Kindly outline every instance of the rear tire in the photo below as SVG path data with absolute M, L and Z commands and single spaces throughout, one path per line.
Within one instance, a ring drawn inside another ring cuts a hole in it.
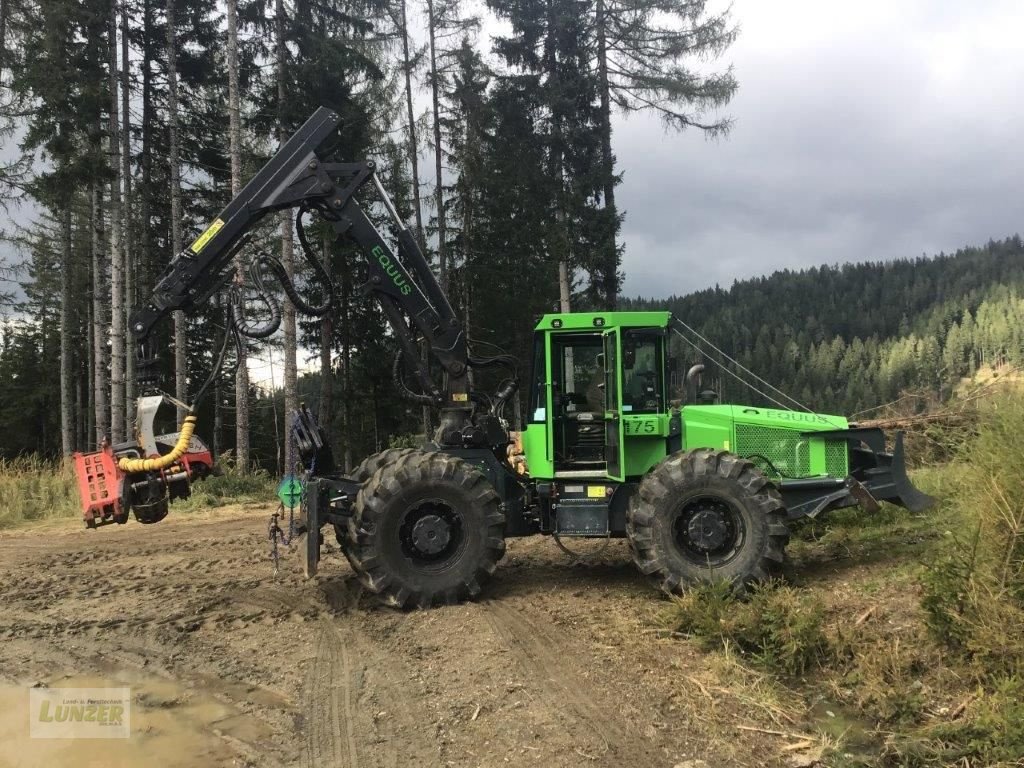
M 754 582 L 766 580 L 781 566 L 789 536 L 784 506 L 779 492 L 753 463 L 725 451 L 699 449 L 671 455 L 655 467 L 641 482 L 627 512 L 627 532 L 635 565 L 667 594 L 678 594 L 690 583 L 726 580 L 742 590 Z
M 498 495 L 484 475 L 470 463 L 449 454 L 415 451 L 379 469 L 360 489 L 349 525 L 346 552 L 364 586 L 386 603 L 397 608 L 453 604 L 478 595 L 505 552 L 504 530 L 505 520 Z

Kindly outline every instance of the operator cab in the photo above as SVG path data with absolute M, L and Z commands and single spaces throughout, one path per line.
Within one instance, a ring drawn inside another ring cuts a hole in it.
M 667 313 L 578 313 L 544 317 L 536 329 L 529 423 L 534 426 L 526 430 L 532 441 L 544 438 L 545 467 L 535 467 L 543 478 L 602 478 L 623 480 L 626 473 L 624 446 L 628 435 L 661 432 L 658 422 L 639 418 L 646 415 L 654 420 L 667 413 L 665 363 Z

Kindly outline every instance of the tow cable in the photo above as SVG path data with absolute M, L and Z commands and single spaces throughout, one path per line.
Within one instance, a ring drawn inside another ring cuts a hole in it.
M 573 551 L 563 543 L 557 533 L 553 534 L 553 538 L 558 548 L 570 557 L 573 565 L 579 564 L 584 565 L 591 565 L 596 564 L 601 555 L 605 553 L 611 541 L 610 531 L 600 548 L 593 552 L 584 554 Z
M 273 562 L 274 570 L 275 575 L 279 573 L 279 542 L 290 548 L 290 536 L 279 526 L 279 518 L 283 516 L 284 510 L 284 506 L 282 502 L 276 511 L 272 514 L 268 529 L 268 537 L 271 542 L 271 547 L 270 556 Z

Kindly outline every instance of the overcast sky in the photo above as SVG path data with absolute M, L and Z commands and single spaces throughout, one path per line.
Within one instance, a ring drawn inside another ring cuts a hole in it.
M 861 0 L 855 3 L 824 0 L 734 0 L 732 14 L 742 33 L 720 63 L 734 66 L 740 89 L 724 113 L 736 119 L 732 133 L 725 139 L 707 142 L 699 132 L 666 133 L 656 117 L 642 114 L 616 120 L 613 142 L 623 180 L 617 200 L 627 216 L 623 225 L 625 294 L 657 297 L 680 294 L 789 267 L 930 254 L 1021 232 L 1024 113 L 1024 3 L 1019 0 Z M 11 210 L 15 219 L 24 220 L 31 210 Z
M 1021 182 L 1024 165 L 1024 3 L 1019 0 L 861 0 L 855 3 L 814 0 L 735 0 L 732 13 L 742 32 L 722 61 L 733 63 L 740 90 L 725 112 L 737 121 L 728 139 L 709 142 L 696 133 L 666 134 L 657 120 L 643 115 L 617 121 L 613 142 L 623 176 L 618 199 L 627 216 L 622 230 L 626 295 L 662 296 L 683 293 L 781 269 L 829 263 L 911 257 L 1000 238 L 1023 230 Z

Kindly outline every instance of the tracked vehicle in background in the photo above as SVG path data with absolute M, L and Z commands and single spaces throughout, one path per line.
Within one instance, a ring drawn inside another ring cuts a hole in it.
M 699 365 L 686 375 L 687 402 L 672 401 L 671 380 L 680 370 L 671 361 L 669 338 L 676 334 L 698 347 L 700 337 L 682 320 L 662 311 L 547 314 L 536 324 L 524 429 L 513 435 L 504 413 L 519 386 L 516 362 L 505 355 L 476 355 L 417 242 L 397 215 L 370 162 L 336 163 L 320 151 L 340 118 L 322 107 L 306 122 L 191 246 L 171 261 L 148 302 L 132 315 L 131 329 L 139 343 L 139 372 L 152 369 L 151 328 L 174 310 L 187 310 L 209 297 L 230 278 L 233 257 L 245 247 L 252 228 L 269 213 L 297 207 L 296 226 L 303 253 L 323 283 L 324 302 L 315 308 L 302 300 L 279 261 L 259 251 L 251 266 L 255 290 L 269 310 L 270 319 L 259 327 L 247 322 L 240 290 L 232 288 L 222 360 L 229 340 L 241 347 L 245 337 L 265 338 L 281 321 L 276 299 L 263 287 L 263 270 L 271 271 L 300 312 L 315 315 L 331 312 L 331 277 L 307 244 L 302 216 L 313 212 L 359 247 L 366 260 L 365 294 L 380 304 L 398 344 L 395 384 L 409 400 L 439 409 L 439 428 L 421 449 L 388 450 L 368 457 L 348 474 L 334 466 L 328 437 L 305 407 L 293 416 L 293 429 L 306 473 L 303 510 L 305 572 L 316 573 L 325 527 L 331 527 L 363 585 L 389 605 L 403 607 L 455 602 L 478 595 L 504 553 L 506 538 L 539 534 L 567 537 L 627 537 L 638 568 L 666 592 L 677 592 L 694 581 L 723 578 L 741 586 L 771 575 L 783 561 L 789 521 L 856 504 L 875 510 L 882 500 L 920 511 L 932 502 L 907 480 L 900 434 L 888 449 L 883 432 L 851 426 L 844 417 L 785 409 L 716 404 L 714 393 L 698 392 Z M 372 188 L 398 233 L 394 249 L 364 211 L 356 193 Z M 506 370 L 495 392 L 475 391 L 470 385 L 472 368 Z M 132 463 L 124 469 L 128 486 L 160 482 L 159 470 Z M 441 373 L 439 382 L 419 354 L 423 346 Z

